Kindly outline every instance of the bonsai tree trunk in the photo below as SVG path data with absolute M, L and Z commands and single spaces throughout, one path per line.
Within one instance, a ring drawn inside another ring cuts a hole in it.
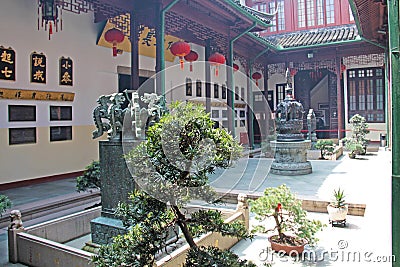
M 184 235 L 185 239 L 188 243 L 191 248 L 196 248 L 197 246 L 193 239 L 193 238 L 187 226 L 186 221 L 186 217 L 181 212 L 177 206 L 173 206 L 172 208 L 174 211 L 177 217 L 177 223 L 181 230 Z

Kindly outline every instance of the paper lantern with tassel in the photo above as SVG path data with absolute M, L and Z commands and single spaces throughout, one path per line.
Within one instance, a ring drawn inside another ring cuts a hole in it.
M 185 60 L 189 62 L 190 62 L 190 69 L 191 73 L 193 71 L 192 62 L 197 61 L 198 57 L 199 57 L 197 53 L 195 51 L 191 50 L 190 53 L 185 56 L 184 57 Z
M 256 72 L 252 74 L 252 77 L 255 81 L 256 79 L 256 84 L 258 87 L 258 80 L 262 78 L 262 75 L 258 72 Z
M 107 42 L 112 43 L 113 47 L 113 56 L 116 57 L 117 55 L 117 45 L 118 43 L 122 43 L 124 40 L 124 36 L 123 32 L 115 28 L 112 28 L 105 33 L 104 37 Z
M 226 59 L 225 58 L 223 55 L 217 52 L 213 54 L 208 58 L 208 60 L 211 64 L 212 65 L 216 66 L 215 75 L 216 76 L 218 76 L 218 73 L 219 65 L 224 64 L 225 64 Z
M 183 58 L 191 52 L 191 50 L 190 46 L 187 42 L 181 41 L 177 41 L 172 44 L 170 48 L 171 53 L 175 56 L 178 56 L 180 60 L 180 66 L 182 70 L 184 66 L 183 63 L 184 63 Z

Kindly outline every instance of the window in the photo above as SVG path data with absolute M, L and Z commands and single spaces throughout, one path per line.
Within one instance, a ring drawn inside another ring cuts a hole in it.
M 8 119 L 10 122 L 21 121 L 36 121 L 36 106 L 24 105 L 9 105 L 8 108 Z
M 202 95 L 202 82 L 199 80 L 197 80 L 196 83 L 196 95 L 197 97 L 201 97 Z
M 300 28 L 320 26 L 334 24 L 335 22 L 335 7 L 334 0 L 297 0 L 297 11 L 298 27 Z
M 192 80 L 190 78 L 186 78 L 186 96 L 192 96 Z
M 385 103 L 383 74 L 383 70 L 380 68 L 370 68 L 366 69 L 357 69 L 348 71 L 348 111 L 349 109 L 348 119 L 350 119 L 353 115 L 358 114 L 366 118 L 367 122 L 385 122 Z
M 227 95 L 227 89 L 225 85 L 222 85 L 222 99 L 226 99 Z
M 235 100 L 239 100 L 239 88 L 237 85 L 235 88 Z
M 219 110 L 212 110 L 211 115 L 212 118 L 219 118 Z
M 255 94 L 254 97 L 254 101 L 259 102 L 261 102 L 263 99 L 262 94 Z
M 271 13 L 275 13 L 276 10 L 278 12 L 277 13 L 273 18 L 271 22 L 272 27 L 268 28 L 270 29 L 262 32 L 277 32 L 284 31 L 286 27 L 285 22 L 285 11 L 284 0 L 267 0 L 269 1 L 265 1 L 262 3 L 257 3 L 253 5 L 253 9 L 266 13 L 266 12 Z
M 50 127 L 50 140 L 51 142 L 55 141 L 59 141 L 72 140 L 72 126 L 53 126 L 55 127 Z
M 277 102 L 276 103 L 278 104 L 284 100 L 285 96 L 285 84 L 277 84 L 276 87 L 276 94 L 275 94 L 277 98 Z
M 28 128 L 9 128 L 9 145 L 23 144 L 27 144 L 36 143 L 36 129 L 35 127 L 32 127 Z
M 72 107 L 70 106 L 50 106 L 50 119 L 51 121 L 55 121 L 72 120 Z
M 241 90 L 240 96 L 242 101 L 246 100 L 245 99 L 245 88 L 242 87 Z
M 214 84 L 214 98 L 219 98 L 219 85 L 218 84 Z

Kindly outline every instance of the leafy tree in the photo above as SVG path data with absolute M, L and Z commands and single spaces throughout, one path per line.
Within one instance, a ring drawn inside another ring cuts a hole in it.
M 209 185 L 208 175 L 214 172 L 216 168 L 228 168 L 232 162 L 240 157 L 241 147 L 224 129 L 213 129 L 213 122 L 202 106 L 189 103 L 183 104 L 178 102 L 171 105 L 171 112 L 163 116 L 160 121 L 149 128 L 146 135 L 147 139 L 131 151 L 126 156 L 129 166 L 133 171 L 141 191 L 132 193 L 128 203 L 121 203 L 117 210 L 117 214 L 130 229 L 126 235 L 115 238 L 112 244 L 101 247 L 97 256 L 93 259 L 96 265 L 101 267 L 120 266 L 152 266 L 155 260 L 155 254 L 164 247 L 168 238 L 167 233 L 178 226 L 191 249 L 185 266 L 254 266 L 239 260 L 237 256 L 230 252 L 225 252 L 215 248 L 210 249 L 198 248 L 193 238 L 208 232 L 219 232 L 223 235 L 245 238 L 251 237 L 247 232 L 244 225 L 237 222 L 225 224 L 219 211 L 213 210 L 200 210 L 188 215 L 181 209 L 191 200 L 200 199 L 208 203 L 216 203 L 215 191 Z M 214 262 L 214 265 L 203 265 L 203 261 Z
M 91 189 L 100 189 L 101 185 L 100 180 L 100 166 L 99 161 L 93 161 L 92 163 L 87 166 L 86 167 L 84 171 L 83 175 L 76 178 L 76 187 L 78 192 L 85 191 Z
M 315 148 L 320 149 L 321 154 L 320 155 L 320 159 L 326 159 L 325 156 L 327 156 L 332 155 L 332 154 L 334 150 L 334 145 L 332 140 L 320 139 L 320 141 L 319 139 L 315 145 Z

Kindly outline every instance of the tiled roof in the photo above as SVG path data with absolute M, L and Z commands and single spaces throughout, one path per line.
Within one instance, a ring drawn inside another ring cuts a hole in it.
M 326 45 L 338 43 L 360 39 L 360 37 L 357 30 L 356 25 L 353 24 L 349 25 L 344 25 L 328 28 L 323 28 L 304 31 L 301 31 L 283 34 L 271 35 L 263 37 L 267 42 L 274 46 L 278 49 L 301 48 L 317 45 Z
M 244 5 L 240 4 L 240 0 L 230 0 L 230 2 L 231 2 L 242 8 L 245 11 L 257 18 L 268 24 L 270 24 L 274 17 L 275 17 L 276 13 L 267 13 L 261 12 Z

